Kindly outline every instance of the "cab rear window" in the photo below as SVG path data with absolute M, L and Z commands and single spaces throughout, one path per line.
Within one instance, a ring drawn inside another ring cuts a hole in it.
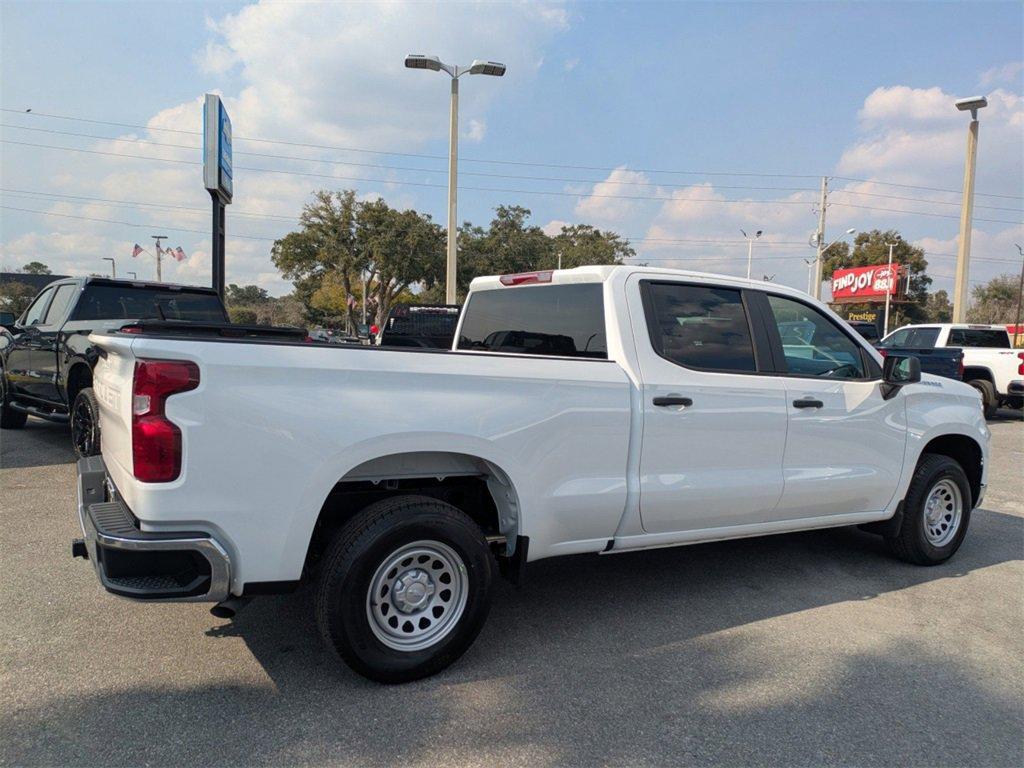
M 141 319 L 157 319 L 214 322 L 226 322 L 223 306 L 216 294 L 206 292 L 117 285 L 92 284 L 87 286 L 77 305 L 73 320 Z
M 472 294 L 464 310 L 464 318 L 457 349 L 496 352 L 605 359 L 607 352 L 602 283 L 517 287 L 480 291 Z

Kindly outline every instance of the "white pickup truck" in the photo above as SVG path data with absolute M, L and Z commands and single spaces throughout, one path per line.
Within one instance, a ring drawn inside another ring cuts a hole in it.
M 1000 407 L 1021 408 L 1024 403 L 1024 351 L 1013 348 L 1007 327 L 999 325 L 967 324 L 927 324 L 904 326 L 892 332 L 880 342 L 879 347 L 963 348 L 963 380 L 978 390 L 982 397 L 986 417 L 991 418 Z
M 882 357 L 823 305 L 783 286 L 708 274 L 618 265 L 474 279 L 452 350 L 398 349 L 308 344 L 201 326 L 143 323 L 91 337 L 103 351 L 93 378 L 101 413 L 102 455 L 79 461 L 79 513 L 84 534 L 72 551 L 91 560 L 105 589 L 138 600 L 215 601 L 214 615 L 231 616 L 248 597 L 315 582 L 315 613 L 324 638 L 354 670 L 377 681 L 400 682 L 435 673 L 462 655 L 483 626 L 496 570 L 517 580 L 528 561 L 576 553 L 614 553 L 835 526 L 864 525 L 888 539 L 896 556 L 925 566 L 943 562 L 957 550 L 985 490 L 989 436 L 977 392 L 961 382 L 921 375 L 915 357 Z

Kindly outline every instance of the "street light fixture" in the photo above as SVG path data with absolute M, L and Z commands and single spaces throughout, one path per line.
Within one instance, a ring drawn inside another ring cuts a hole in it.
M 840 242 L 847 236 L 856 233 L 856 228 L 850 228 L 845 231 L 844 235 L 825 246 L 813 259 L 805 260 L 805 262 L 808 266 L 808 287 L 807 291 L 808 295 L 813 295 L 813 287 L 812 285 L 813 275 L 817 273 L 819 263 L 828 249 Z M 817 245 L 816 237 L 813 232 L 809 243 L 812 247 Z
M 987 98 L 981 95 L 957 100 L 954 104 L 959 111 L 971 111 L 971 120 L 968 129 L 957 260 L 954 290 L 953 323 L 965 323 L 967 306 L 969 265 L 976 161 L 978 137 L 978 110 L 987 106 Z
M 437 57 L 417 54 L 411 54 L 405 58 L 405 68 L 445 72 L 451 77 L 449 168 L 447 233 L 446 294 L 446 304 L 457 304 L 457 167 L 458 145 L 458 80 L 463 75 L 486 75 L 500 77 L 506 73 L 506 67 L 503 63 L 479 60 L 475 60 L 467 67 L 446 64 Z
M 764 230 L 757 230 L 753 236 L 753 237 L 748 236 L 746 232 L 742 229 L 739 229 L 748 243 L 748 248 L 747 279 L 751 279 L 752 257 L 752 249 L 754 240 L 760 238 Z

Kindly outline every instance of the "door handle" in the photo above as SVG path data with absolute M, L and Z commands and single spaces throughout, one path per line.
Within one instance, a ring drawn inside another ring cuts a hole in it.
M 653 398 L 653 405 L 661 407 L 668 406 L 682 406 L 687 407 L 692 405 L 692 400 L 691 398 L 674 395 L 668 396 L 659 396 Z
M 815 408 L 822 408 L 824 404 L 821 400 L 810 398 L 806 398 L 793 401 L 793 406 L 798 409 Z

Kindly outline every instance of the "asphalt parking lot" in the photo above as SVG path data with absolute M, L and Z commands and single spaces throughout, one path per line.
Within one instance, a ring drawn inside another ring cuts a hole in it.
M 74 463 L 64 428 L 31 419 L 25 431 L 0 434 L 0 563 L 0 762 L 4 765 L 458 765 L 491 766 L 687 765 L 1014 766 L 1024 765 L 1024 428 L 1019 413 L 1005 412 L 991 423 L 994 439 L 989 491 L 956 558 L 930 570 L 891 559 L 880 539 L 850 528 L 606 557 L 582 556 L 531 564 L 524 587 L 499 584 L 488 625 L 462 662 L 433 679 L 387 688 L 356 677 L 321 645 L 313 620 L 310 594 L 259 598 L 232 621 L 215 619 L 203 605 L 139 605 L 101 593 L 90 564 L 70 559 L 69 542 L 81 533 L 75 515 Z

